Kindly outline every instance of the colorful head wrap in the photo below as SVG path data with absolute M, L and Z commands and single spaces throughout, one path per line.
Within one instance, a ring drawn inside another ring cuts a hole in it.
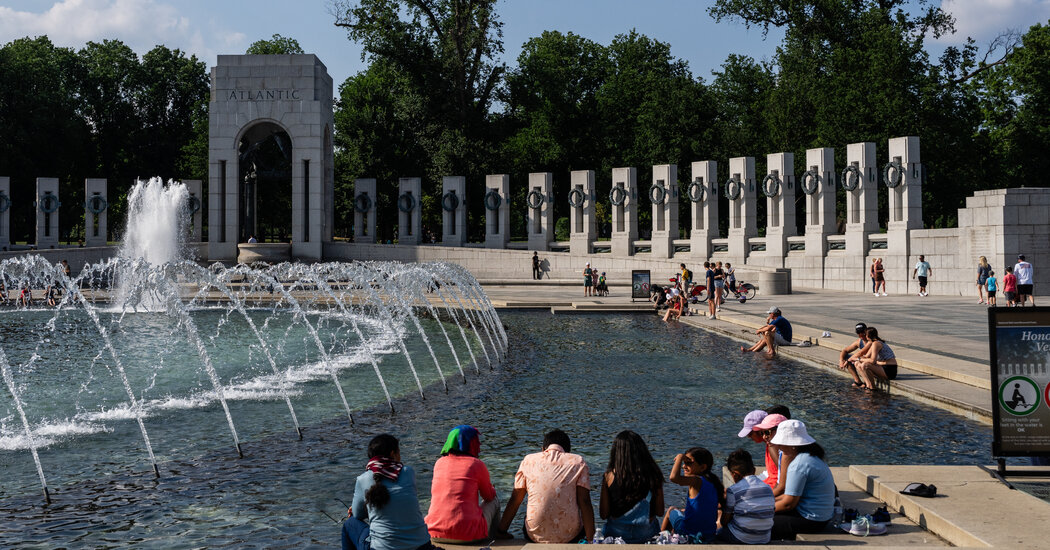
M 474 457 L 478 457 L 480 450 L 480 442 L 479 433 L 476 429 L 469 425 L 459 425 L 451 430 L 441 452 L 443 456 L 453 452 L 457 454 L 467 454 Z

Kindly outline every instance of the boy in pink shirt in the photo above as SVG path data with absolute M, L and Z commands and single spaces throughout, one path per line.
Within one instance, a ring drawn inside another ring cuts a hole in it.
M 528 499 L 524 531 L 526 539 L 538 543 L 567 543 L 593 539 L 595 529 L 593 508 L 590 499 L 589 468 L 581 456 L 568 452 L 571 448 L 569 438 L 562 430 L 555 430 L 545 435 L 542 452 L 528 455 L 523 459 L 515 476 L 514 490 L 508 502 L 500 523 L 500 531 L 505 537 L 519 506 L 527 495 Z

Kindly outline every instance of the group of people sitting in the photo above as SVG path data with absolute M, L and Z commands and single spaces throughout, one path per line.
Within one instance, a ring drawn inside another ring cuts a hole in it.
M 612 444 L 606 469 L 601 477 L 598 515 L 606 522 L 598 537 L 612 537 L 626 543 L 644 543 L 673 534 L 700 543 L 719 541 L 740 544 L 763 544 L 773 540 L 794 540 L 797 534 L 821 531 L 832 518 L 837 493 L 823 451 L 799 420 L 790 420 L 788 408 L 779 406 L 767 411 L 753 411 L 746 416 L 739 436 L 765 445 L 765 471 L 758 475 L 750 452 L 740 448 L 730 453 L 724 463 L 734 483 L 724 488 L 711 451 L 697 446 L 676 455 L 667 481 L 687 488 L 688 494 L 682 506 L 665 507 L 664 474 L 640 435 L 628 429 L 617 434 Z M 541 451 L 524 457 L 514 477 L 513 490 L 500 516 L 500 505 L 486 465 L 480 459 L 480 433 L 470 425 L 460 425 L 451 431 L 433 468 L 430 509 L 425 518 L 419 509 L 414 468 L 403 463 L 397 438 L 385 433 L 369 442 L 367 468 L 356 480 L 352 504 L 342 528 L 343 550 L 431 550 L 434 544 L 478 544 L 497 538 L 513 538 L 508 532 L 522 502 L 528 501 L 522 530 L 526 541 L 540 543 L 594 542 L 596 535 L 589 466 L 581 456 L 571 453 L 570 436 L 558 429 L 545 434 Z

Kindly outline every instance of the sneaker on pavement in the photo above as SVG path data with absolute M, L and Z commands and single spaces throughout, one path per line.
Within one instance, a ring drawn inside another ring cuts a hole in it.
M 871 515 L 872 521 L 876 523 L 889 523 L 891 519 L 887 506 L 881 506 L 876 509 Z
M 850 534 L 857 536 L 873 536 L 885 534 L 888 531 L 885 525 L 873 522 L 870 515 L 860 516 L 851 523 Z

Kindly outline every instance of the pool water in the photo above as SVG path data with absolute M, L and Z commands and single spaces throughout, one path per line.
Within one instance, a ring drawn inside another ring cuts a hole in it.
M 510 311 L 499 314 L 511 340 L 507 363 L 461 380 L 446 349 L 441 358 L 450 390 L 446 395 L 435 373 L 425 374 L 421 343 L 409 345 L 426 386 L 426 400 L 421 400 L 400 354 L 383 353 L 380 366 L 397 397 L 397 414 L 390 415 L 369 364 L 339 371 L 343 386 L 358 389 L 352 429 L 328 380 L 304 380 L 293 397 L 306 436 L 300 442 L 289 427 L 287 406 L 272 396 L 237 401 L 230 406 L 244 438 L 244 459 L 232 452 L 221 409 L 216 403 L 198 408 L 158 410 L 146 421 L 161 456 L 161 479 L 153 479 L 133 420 L 108 424 L 106 430 L 63 439 L 40 451 L 55 503 L 45 507 L 27 450 L 0 451 L 5 481 L 0 491 L 0 514 L 5 518 L 0 547 L 20 545 L 115 547 L 132 543 L 145 547 L 203 547 L 257 545 L 264 547 L 331 547 L 339 544 L 339 523 L 352 497 L 354 479 L 364 470 L 366 442 L 376 433 L 389 432 L 401 438 L 403 460 L 417 468 L 421 504 L 427 510 L 431 470 L 450 427 L 466 422 L 482 432 L 482 455 L 500 495 L 509 495 L 520 458 L 539 449 L 545 431 L 563 428 L 572 438 L 572 451 L 581 454 L 591 467 L 592 497 L 597 505 L 597 485 L 615 433 L 628 428 L 644 436 L 666 476 L 675 454 L 697 445 L 711 449 L 719 466 L 729 451 L 742 446 L 761 462 L 762 447 L 737 437 L 743 415 L 753 409 L 785 404 L 826 449 L 829 464 L 981 464 L 990 462 L 990 427 L 897 396 L 853 391 L 842 379 L 793 361 L 741 354 L 732 340 L 678 324 L 664 324 L 653 316 L 573 315 Z M 681 488 L 667 484 L 667 504 L 676 505 L 685 498 Z M 437 328 L 433 322 L 427 325 L 433 341 Z

